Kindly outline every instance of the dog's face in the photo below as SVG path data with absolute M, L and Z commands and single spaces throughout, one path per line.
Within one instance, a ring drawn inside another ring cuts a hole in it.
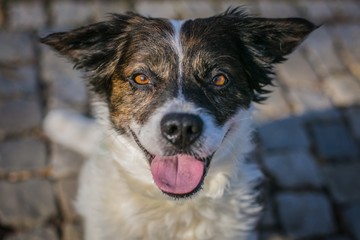
M 148 18 L 133 14 L 115 15 L 108 21 L 95 24 L 65 33 L 55 33 L 41 40 L 75 62 L 75 66 L 85 70 L 91 88 L 107 102 L 111 122 L 118 134 L 132 139 L 145 156 L 154 181 L 158 188 L 170 196 L 181 197 L 190 196 L 199 190 L 209 168 L 213 157 L 225 140 L 229 132 L 239 127 L 242 118 L 248 117 L 247 112 L 253 101 L 257 102 L 263 100 L 262 94 L 267 93 L 263 87 L 271 83 L 272 65 L 280 62 L 316 27 L 304 19 L 273 19 L 253 18 L 236 9 L 211 18 L 182 21 Z M 235 142 L 232 147 L 237 147 Z

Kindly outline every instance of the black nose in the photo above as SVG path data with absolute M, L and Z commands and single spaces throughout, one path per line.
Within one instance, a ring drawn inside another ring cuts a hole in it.
M 177 147 L 184 148 L 190 145 L 198 139 L 202 132 L 203 126 L 203 121 L 197 116 L 192 114 L 180 113 L 171 113 L 164 116 L 160 123 L 161 125 L 161 131 L 164 138 Z

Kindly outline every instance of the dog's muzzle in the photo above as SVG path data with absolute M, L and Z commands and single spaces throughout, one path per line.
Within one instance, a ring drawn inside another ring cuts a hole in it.
M 203 120 L 197 115 L 186 113 L 168 113 L 160 120 L 160 129 L 163 139 L 165 139 L 171 149 L 168 155 L 153 155 L 146 149 L 142 146 L 136 135 L 132 132 L 133 137 L 139 146 L 145 153 L 148 157 L 150 165 L 150 169 L 155 183 L 160 190 L 171 197 L 182 198 L 191 196 L 200 190 L 209 167 L 212 155 L 205 157 L 199 157 L 193 152 L 190 149 L 203 133 Z

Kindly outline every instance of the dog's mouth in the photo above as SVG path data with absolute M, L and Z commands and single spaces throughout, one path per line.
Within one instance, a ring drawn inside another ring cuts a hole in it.
M 148 159 L 150 166 L 151 173 L 155 183 L 160 190 L 167 195 L 174 198 L 184 198 L 191 197 L 201 189 L 206 175 L 208 171 L 213 154 L 205 158 L 201 158 L 193 155 L 194 154 L 181 153 L 169 156 L 163 156 L 153 155 L 146 150 L 141 144 L 134 132 L 130 130 L 133 137 L 140 149 L 144 152 Z

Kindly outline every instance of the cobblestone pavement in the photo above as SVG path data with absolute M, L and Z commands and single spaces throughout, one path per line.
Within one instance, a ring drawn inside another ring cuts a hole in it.
M 290 56 L 288 62 L 278 67 L 277 85 L 266 104 L 257 106 L 256 118 L 258 148 L 254 155 L 268 177 L 267 207 L 258 232 L 259 239 L 276 240 L 294 239 L 349 240 L 360 240 L 360 2 L 355 0 L 304 0 L 272 1 L 260 0 L 204 1 L 154 1 L 138 0 L 118 1 L 2 0 L 0 4 L 0 239 L 13 240 L 28 239 L 61 240 L 81 240 L 81 222 L 72 205 L 76 191 L 77 173 L 84 159 L 81 155 L 53 142 L 45 135 L 42 127 L 44 117 L 50 109 L 67 108 L 86 114 L 90 112 L 87 93 L 78 73 L 72 70 L 72 66 L 45 47 L 38 44 L 38 36 L 53 31 L 67 29 L 101 19 L 108 12 L 136 11 L 147 15 L 177 18 L 202 17 L 217 13 L 231 5 L 248 4 L 253 13 L 271 17 L 301 16 L 323 25 L 306 40 L 299 50 Z

